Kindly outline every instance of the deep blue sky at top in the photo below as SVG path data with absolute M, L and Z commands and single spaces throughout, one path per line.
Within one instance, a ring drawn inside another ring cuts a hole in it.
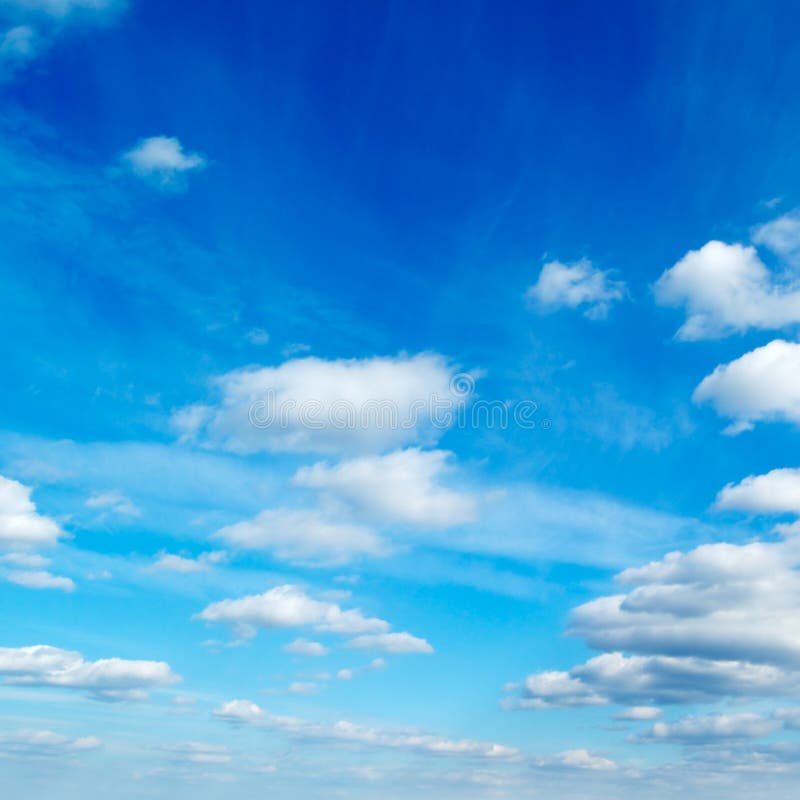
M 767 340 L 766 333 L 688 346 L 671 341 L 680 315 L 653 306 L 648 286 L 689 249 L 716 237 L 735 242 L 772 213 L 763 203 L 775 197 L 795 206 L 798 50 L 789 46 L 800 21 L 797 5 L 772 3 L 767 14 L 755 3 L 434 3 L 421 8 L 414 3 L 193 3 L 189 14 L 183 4 L 141 1 L 102 34 L 57 39 L 44 67 L 35 65 L 4 88 L 5 128 L 40 126 L 49 165 L 69 164 L 50 192 L 54 223 L 21 230 L 15 218 L 0 220 L 0 246 L 12 289 L 0 302 L 0 330 L 14 348 L 6 364 L 6 385 L 22 389 L 2 403 L 0 424 L 19 432 L 80 439 L 172 438 L 142 399 L 157 393 L 165 410 L 202 398 L 208 377 L 250 362 L 278 363 L 282 347 L 302 341 L 321 357 L 352 357 L 431 349 L 488 372 L 481 385 L 485 397 L 534 397 L 556 424 L 560 438 L 507 433 L 507 469 L 525 477 L 608 491 L 690 513 L 702 512 L 721 484 L 790 458 L 779 430 L 757 430 L 744 440 L 720 440 L 713 422 L 661 453 L 588 443 L 567 401 L 610 385 L 619 396 L 669 419 L 711 367 Z M 522 299 L 545 256 L 570 261 L 584 256 L 627 279 L 634 300 L 613 310 L 614 323 L 593 324 L 574 315 L 531 316 Z M 119 183 L 113 164 L 140 136 L 176 135 L 187 148 L 208 154 L 211 165 L 184 196 L 165 196 Z M 661 477 L 694 464 L 701 452 L 707 469 L 697 485 L 661 487 Z M 76 163 L 106 181 L 96 193 L 74 189 Z M 242 334 L 255 325 L 269 330 L 272 349 L 250 347 Z M 482 459 L 489 452 L 475 436 L 460 447 Z M 91 225 L 69 227 L 72 215 L 86 215 Z

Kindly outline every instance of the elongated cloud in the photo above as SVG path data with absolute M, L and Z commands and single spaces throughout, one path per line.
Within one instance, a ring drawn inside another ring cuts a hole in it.
M 143 699 L 149 690 L 168 686 L 180 680 L 165 662 L 109 658 L 92 662 L 84 660 L 80 653 L 45 645 L 36 645 L 19 648 L 0 648 L 0 678 L 8 684 L 61 687 L 87 691 L 92 698 L 104 700 Z
M 371 634 L 359 636 L 347 642 L 346 646 L 351 649 L 366 650 L 375 650 L 392 654 L 409 654 L 414 653 L 429 654 L 434 652 L 433 647 L 424 639 L 412 635 L 406 632 Z
M 273 715 L 249 700 L 235 700 L 222 704 L 212 713 L 219 719 L 235 724 L 279 730 L 294 738 L 336 741 L 373 747 L 410 750 L 429 754 L 505 760 L 517 758 L 520 754 L 515 748 L 493 743 L 488 743 L 470 740 L 453 740 L 422 732 L 411 732 L 364 726 L 343 720 L 331 724 L 315 723 L 299 718 Z
M 429 352 L 417 355 L 329 361 L 311 357 L 289 360 L 276 367 L 254 367 L 233 371 L 215 379 L 213 386 L 218 395 L 214 403 L 189 406 L 175 413 L 172 424 L 184 439 L 193 439 L 215 447 L 242 453 L 273 451 L 357 454 L 380 453 L 410 444 L 434 442 L 456 421 L 456 414 L 467 400 L 473 384 L 468 377 L 460 383 L 452 383 L 455 371 L 444 357 Z
M 762 475 L 750 475 L 737 484 L 731 483 L 725 486 L 718 494 L 715 503 L 715 508 L 719 510 L 736 510 L 759 514 L 780 514 L 791 513 L 800 515 L 800 468 L 781 468 Z

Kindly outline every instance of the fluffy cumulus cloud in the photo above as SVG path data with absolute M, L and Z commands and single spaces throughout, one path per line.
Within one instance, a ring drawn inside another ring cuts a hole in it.
M 519 752 L 514 748 L 499 744 L 467 740 L 453 740 L 422 732 L 369 727 L 343 720 L 331 724 L 317 723 L 300 718 L 274 715 L 248 700 L 235 700 L 223 704 L 213 712 L 217 718 L 233 724 L 267 728 L 281 731 L 293 738 L 334 741 L 374 748 L 402 749 L 444 756 L 456 756 L 504 760 L 518 758 Z
M 382 619 L 365 617 L 359 609 L 344 610 L 336 603 L 312 598 L 299 587 L 292 585 L 281 585 L 259 595 L 252 595 L 237 599 L 228 599 L 213 603 L 197 615 L 199 619 L 209 622 L 221 622 L 236 626 L 251 626 L 257 628 L 275 629 L 299 627 L 310 627 L 318 631 L 351 635 L 388 632 L 390 624 Z
M 46 757 L 57 757 L 95 750 L 102 746 L 102 742 L 94 736 L 86 736 L 74 738 L 46 730 L 22 729 L 8 732 L 0 733 L 0 756 L 41 758 Z
M 180 680 L 165 662 L 111 658 L 87 662 L 80 653 L 45 645 L 35 645 L 21 648 L 0 648 L 0 677 L 7 684 L 61 687 L 86 691 L 92 698 L 104 700 L 144 699 L 150 690 L 168 686 Z
M 134 175 L 161 189 L 180 190 L 186 188 L 186 175 L 203 170 L 207 165 L 206 157 L 198 153 L 184 151 L 183 146 L 177 138 L 165 136 L 155 136 L 141 139 L 135 147 L 123 154 L 122 161 Z
M 307 657 L 319 657 L 327 655 L 330 651 L 328 647 L 319 642 L 299 638 L 283 647 L 284 651 L 291 654 Z
M 212 385 L 217 395 L 213 404 L 190 406 L 179 410 L 173 417 L 173 426 L 184 439 L 200 441 L 205 445 L 242 453 L 265 451 L 371 454 L 389 451 L 407 445 L 434 442 L 456 421 L 458 412 L 468 400 L 473 381 L 467 375 L 462 382 L 454 382 L 454 369 L 440 354 L 424 353 L 419 355 L 341 360 L 327 360 L 311 357 L 289 360 L 276 367 L 250 367 L 216 377 Z
M 661 305 L 685 308 L 686 320 L 677 332 L 677 338 L 687 340 L 714 339 L 750 329 L 778 329 L 800 322 L 800 284 L 793 274 L 779 276 L 771 272 L 760 259 L 755 247 L 711 241 L 698 250 L 689 252 L 659 278 L 654 287 L 656 301 Z
M 751 475 L 739 482 L 726 485 L 717 496 L 714 507 L 718 510 L 734 510 L 757 514 L 793 514 L 800 515 L 800 468 L 779 468 L 762 475 Z
M 16 481 L 0 476 L 0 547 L 33 547 L 53 545 L 64 533 L 55 521 L 38 513 L 30 497 L 31 489 Z
M 440 450 L 424 451 L 418 448 L 410 448 L 379 456 L 366 456 L 344 461 L 334 465 L 322 463 L 300 469 L 293 479 L 295 485 L 324 490 L 352 505 L 356 512 L 376 522 L 398 523 L 426 527 L 444 528 L 473 521 L 477 515 L 475 499 L 469 494 L 456 491 L 441 485 L 440 480 L 447 472 L 450 453 Z
M 361 525 L 332 518 L 325 512 L 317 510 L 272 509 L 263 511 L 254 518 L 227 526 L 216 533 L 214 538 L 237 550 L 249 550 L 268 551 L 278 559 L 298 563 L 320 565 L 333 565 L 346 563 L 360 556 L 382 556 L 389 552 L 387 545 L 370 529 Z
M 533 307 L 545 313 L 563 308 L 575 309 L 582 308 L 585 316 L 591 319 L 606 318 L 612 304 L 621 300 L 627 295 L 626 283 L 611 279 L 610 272 L 597 269 L 586 258 L 571 264 L 554 261 L 544 264 L 536 282 L 527 290 L 526 298 Z
M 359 636 L 347 642 L 346 646 L 351 649 L 366 650 L 375 650 L 392 654 L 407 654 L 416 653 L 429 654 L 434 652 L 433 647 L 424 639 L 412 635 L 407 632 L 395 632 L 393 633 L 367 634 Z
M 623 591 L 585 603 L 572 611 L 568 632 L 602 654 L 566 671 L 541 672 L 529 676 L 519 688 L 518 698 L 509 702 L 510 707 L 568 707 L 612 703 L 629 704 L 714 702 L 726 698 L 792 695 L 800 689 L 800 624 L 796 612 L 800 597 L 800 538 L 790 534 L 784 540 L 737 545 L 725 543 L 705 545 L 686 553 L 676 552 L 642 567 L 625 570 L 616 579 Z
M 697 387 L 693 395 L 693 402 L 710 404 L 719 415 L 732 420 L 725 432 L 734 435 L 753 428 L 757 422 L 786 422 L 800 426 L 800 344 L 783 340 L 775 340 L 756 349 L 727 364 L 717 366 Z

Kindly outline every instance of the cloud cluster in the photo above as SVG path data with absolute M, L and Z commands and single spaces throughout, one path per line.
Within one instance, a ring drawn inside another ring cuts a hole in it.
M 435 755 L 493 759 L 515 759 L 520 753 L 514 748 L 498 744 L 466 740 L 453 740 L 426 733 L 391 730 L 365 726 L 343 720 L 330 724 L 315 723 L 300 718 L 274 715 L 248 700 L 233 700 L 222 705 L 213 712 L 217 718 L 235 724 L 280 730 L 293 738 L 329 741 L 338 741 L 370 747 L 411 750 Z
M 601 319 L 607 316 L 612 304 L 621 300 L 626 296 L 627 290 L 624 282 L 613 280 L 610 276 L 610 272 L 597 269 L 586 258 L 571 264 L 554 261 L 544 264 L 535 284 L 529 287 L 526 293 L 526 298 L 532 306 L 544 312 L 554 311 L 562 308 L 576 309 L 583 308 L 585 317 L 592 319 Z
M 143 699 L 149 690 L 168 686 L 180 680 L 165 662 L 113 658 L 94 661 L 85 661 L 80 653 L 45 645 L 36 645 L 19 648 L 0 648 L 0 676 L 6 684 L 60 687 L 87 691 L 93 699 L 110 700 Z

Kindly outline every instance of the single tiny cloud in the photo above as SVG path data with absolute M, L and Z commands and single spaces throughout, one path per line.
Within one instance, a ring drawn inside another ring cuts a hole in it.
M 158 555 L 152 565 L 147 569 L 151 572 L 173 572 L 187 574 L 208 571 L 214 566 L 224 562 L 227 558 L 227 554 L 221 551 L 212 551 L 198 555 L 195 559 L 163 552 Z
M 585 749 L 574 749 L 547 756 L 541 756 L 534 759 L 532 764 L 536 767 L 548 769 L 571 770 L 608 771 L 617 769 L 617 764 L 608 758 L 595 754 Z
M 795 267 L 800 266 L 800 208 L 794 210 L 755 229 L 752 238 L 753 242 L 766 247 L 775 253 L 791 266 Z
M 425 639 L 414 636 L 407 632 L 398 632 L 394 633 L 388 633 L 365 635 L 359 636 L 347 642 L 346 646 L 351 649 L 366 650 L 375 650 L 393 654 L 410 654 L 414 653 L 429 654 L 434 652 L 433 648 Z
M 140 510 L 128 497 L 115 490 L 94 494 L 87 499 L 85 504 L 88 508 L 101 510 L 107 513 L 111 513 L 131 517 L 138 517 L 142 514 Z
M 1 577 L 10 582 L 31 589 L 53 589 L 71 593 L 76 589 L 75 584 L 70 578 L 54 575 L 44 570 L 14 570 L 6 573 Z
M 122 159 L 133 174 L 159 188 L 166 190 L 181 191 L 186 188 L 185 175 L 202 170 L 207 166 L 207 159 L 201 154 L 184 152 L 181 142 L 176 137 L 155 136 L 140 140 L 135 147 L 123 154 Z
M 700 383 L 693 394 L 694 403 L 708 403 L 722 416 L 733 420 L 723 433 L 734 435 L 752 429 L 757 422 L 786 422 L 800 426 L 800 344 L 783 340 L 776 340 L 754 350 L 727 364 L 720 365 Z
M 575 309 L 582 308 L 585 316 L 590 319 L 601 319 L 606 317 L 613 303 L 623 300 L 627 294 L 626 283 L 610 278 L 611 272 L 596 269 L 587 258 L 570 264 L 554 261 L 548 262 L 543 266 L 536 283 L 527 289 L 526 298 L 533 307 L 545 314 L 563 308 Z
M 319 657 L 327 655 L 331 650 L 321 643 L 300 638 L 288 644 L 283 647 L 284 652 L 307 657 Z
M 660 708 L 652 706 L 632 706 L 614 715 L 612 719 L 623 721 L 649 721 L 660 718 L 664 713 Z
M 318 684 L 313 682 L 305 682 L 297 681 L 291 683 L 288 687 L 287 691 L 291 694 L 308 695 L 316 694 L 318 692 L 319 688 Z
M 247 332 L 246 337 L 251 344 L 259 346 L 268 344 L 270 340 L 270 336 L 268 332 L 260 328 L 252 328 Z

